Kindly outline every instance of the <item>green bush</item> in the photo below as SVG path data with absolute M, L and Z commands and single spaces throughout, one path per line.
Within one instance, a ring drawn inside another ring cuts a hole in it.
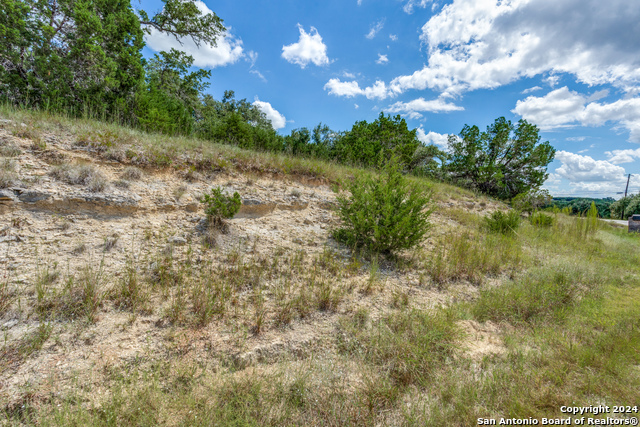
M 485 218 L 485 225 L 489 231 L 504 234 L 512 234 L 519 227 L 520 221 L 520 212 L 512 210 L 507 213 L 500 211 L 495 211 L 489 216 Z
M 529 218 L 530 223 L 535 226 L 540 227 L 549 227 L 553 225 L 554 219 L 551 215 L 544 214 L 544 213 L 539 211 L 532 214 Z
M 357 248 L 363 248 L 373 253 L 387 254 L 397 250 L 411 248 L 420 242 L 430 227 L 428 219 L 432 211 L 428 208 L 431 200 L 431 195 L 416 184 L 410 184 L 400 171 L 400 162 L 394 157 L 383 166 L 379 176 L 359 175 L 349 186 L 350 196 L 341 195 L 337 197 L 339 215 L 343 226 L 333 231 L 333 235 L 336 240 Z
M 222 225 L 225 218 L 231 218 L 239 211 L 241 204 L 241 196 L 235 191 L 232 197 L 223 194 L 221 187 L 211 188 L 211 194 L 205 194 L 201 200 L 201 203 L 205 204 L 205 211 L 208 221 L 213 225 Z

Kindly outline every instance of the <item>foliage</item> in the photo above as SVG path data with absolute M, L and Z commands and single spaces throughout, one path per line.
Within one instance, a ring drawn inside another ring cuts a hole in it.
M 501 211 L 494 211 L 491 215 L 484 218 L 486 228 L 491 232 L 506 234 L 513 234 L 520 224 L 520 212 L 511 209 L 507 214 Z
M 416 150 L 420 144 L 416 136 L 416 130 L 409 130 L 406 121 L 399 116 L 386 116 L 381 112 L 377 120 L 371 123 L 364 121 L 356 122 L 350 131 L 346 132 L 343 137 L 338 139 L 335 144 L 335 156 L 342 162 L 355 165 L 374 167 L 381 154 L 387 159 L 396 155 L 403 166 L 409 165 Z
M 612 198 L 595 199 L 593 198 L 579 198 L 565 197 L 563 198 L 554 198 L 546 203 L 544 207 L 550 207 L 555 206 L 561 209 L 568 208 L 570 215 L 580 215 L 585 214 L 590 207 L 592 202 L 594 202 L 601 218 L 620 218 L 621 211 L 617 209 L 617 215 L 614 215 L 611 210 L 616 201 Z
M 146 77 L 145 87 L 138 95 L 137 119 L 142 127 L 147 130 L 152 130 L 167 134 L 190 134 L 194 128 L 196 112 L 200 104 L 200 95 L 210 84 L 203 81 L 211 75 L 210 71 L 200 69 L 194 72 L 188 72 L 194 61 L 193 57 L 171 48 L 170 52 L 161 52 L 148 61 L 145 67 Z
M 141 22 L 147 34 L 151 34 L 153 30 L 174 36 L 179 43 L 181 37 L 190 37 L 195 44 L 199 47 L 203 43 L 213 47 L 217 45 L 217 37 L 224 33 L 226 29 L 222 24 L 223 20 L 214 13 L 203 14 L 195 0 L 164 0 L 164 6 L 161 11 L 150 18 L 145 11 L 139 11 Z
M 524 193 L 520 193 L 515 197 L 511 199 L 511 206 L 518 211 L 531 213 L 543 206 L 551 200 L 551 196 L 547 190 L 543 189 L 533 189 Z
M 449 145 L 451 149 L 451 160 L 446 165 L 445 170 L 451 179 L 462 185 L 500 199 L 510 199 L 531 189 L 538 189 L 547 178 L 546 167 L 554 158 L 555 150 L 548 142 L 540 142 L 539 129 L 525 120 L 519 120 L 517 127 L 503 117 L 500 117 L 482 133 L 477 126 L 465 125 L 458 137 L 453 135 L 449 136 Z
M 540 227 L 548 227 L 552 226 L 554 222 L 554 218 L 552 216 L 539 211 L 532 213 L 529 219 L 530 223 L 535 226 Z
M 211 194 L 205 194 L 200 201 L 205 205 L 205 212 L 210 223 L 221 225 L 224 218 L 232 218 L 239 210 L 242 202 L 239 193 L 236 192 L 230 197 L 224 194 L 221 187 L 211 188 Z
M 635 214 L 640 214 L 640 194 L 632 196 L 624 197 L 614 202 L 610 206 L 610 217 L 616 219 L 626 219 L 630 217 Z
M 400 171 L 400 162 L 394 157 L 383 165 L 380 176 L 376 178 L 366 175 L 359 175 L 348 187 L 351 196 L 339 195 L 337 198 L 339 215 L 342 221 L 342 227 L 333 231 L 335 239 L 351 246 L 364 248 L 374 253 L 390 253 L 397 250 L 411 248 L 420 242 L 430 227 L 428 220 L 431 211 L 428 207 L 430 203 L 430 194 L 425 192 L 421 187 L 408 181 Z
M 442 165 L 444 165 L 449 158 L 448 154 L 434 145 L 419 145 L 413 155 L 410 164 L 410 169 L 414 175 L 435 178 L 442 178 Z

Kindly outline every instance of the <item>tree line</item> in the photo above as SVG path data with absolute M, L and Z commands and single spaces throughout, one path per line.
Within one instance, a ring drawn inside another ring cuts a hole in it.
M 194 0 L 163 0 L 163 10 L 151 16 L 144 11 L 134 11 L 129 0 L 1 0 L 0 18 L 0 99 L 11 104 L 80 116 L 87 115 L 169 135 L 189 135 L 208 140 L 236 145 L 242 148 L 318 158 L 356 166 L 376 168 L 392 157 L 397 158 L 405 172 L 452 182 L 495 197 L 506 200 L 540 187 L 546 178 L 546 167 L 552 161 L 555 151 L 548 142 L 541 142 L 537 126 L 521 120 L 516 124 L 500 117 L 482 133 L 477 126 L 466 125 L 458 135 L 448 137 L 448 151 L 419 142 L 415 129 L 410 129 L 403 118 L 382 113 L 373 122 L 357 121 L 349 131 L 338 132 L 321 123 L 312 129 L 298 128 L 283 136 L 277 133 L 263 112 L 245 99 L 237 100 L 233 91 L 225 91 L 223 99 L 217 100 L 207 93 L 211 71 L 193 68 L 194 58 L 176 49 L 155 54 L 150 60 L 143 57 L 144 35 L 154 30 L 178 38 L 190 37 L 196 44 L 214 45 L 224 31 L 223 20 L 214 13 L 201 13 Z

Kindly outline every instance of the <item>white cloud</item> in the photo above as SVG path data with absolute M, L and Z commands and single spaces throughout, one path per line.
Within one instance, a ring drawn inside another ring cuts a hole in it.
M 527 94 L 532 92 L 537 91 L 542 89 L 543 88 L 539 86 L 535 86 L 530 88 L 529 88 L 522 91 L 521 93 L 523 94 Z
M 358 104 L 354 104 L 355 109 L 359 109 L 359 105 Z
M 576 137 L 567 137 L 566 140 L 569 141 L 576 141 L 581 142 L 579 141 L 583 141 L 587 138 L 584 136 L 580 136 Z
M 283 46 L 282 51 L 282 57 L 289 62 L 299 65 L 303 69 L 311 62 L 318 66 L 328 65 L 330 62 L 327 53 L 327 46 L 323 43 L 322 38 L 315 27 L 311 27 L 309 33 L 306 33 L 302 26 L 298 24 L 300 35 L 298 42 L 288 45 Z
M 253 104 L 255 106 L 261 110 L 271 122 L 274 129 L 280 129 L 286 127 L 286 119 L 284 115 L 283 115 L 274 108 L 272 106 L 269 102 L 260 101 L 257 97 Z
M 369 32 L 365 37 L 368 39 L 372 39 L 376 36 L 379 31 L 381 31 L 384 26 L 384 20 L 379 20 L 376 24 L 372 26 Z
M 384 64 L 388 63 L 388 56 L 386 55 L 378 54 L 378 58 L 376 61 L 377 64 Z
M 346 78 L 355 79 L 356 75 L 352 73 L 344 71 L 342 75 Z
M 542 97 L 530 96 L 523 100 L 517 101 L 516 106 L 513 112 L 518 114 L 527 120 L 537 125 L 544 130 L 549 130 L 566 127 L 570 127 L 579 124 L 583 126 L 601 126 L 610 121 L 615 122 L 617 127 L 623 127 L 630 131 L 629 141 L 640 143 L 640 98 L 623 98 L 611 103 L 590 102 L 590 99 L 599 99 L 607 94 L 601 91 L 589 97 L 569 90 L 566 86 L 555 90 Z
M 546 74 L 549 85 L 557 83 L 562 73 L 573 74 L 578 81 L 589 85 L 612 84 L 625 90 L 633 90 L 640 82 L 640 57 L 637 53 L 637 42 L 640 38 L 640 3 L 618 0 L 603 1 L 599 0 L 512 0 L 508 1 L 484 0 L 453 0 L 423 26 L 421 38 L 429 56 L 428 64 L 412 74 L 396 77 L 389 85 L 397 94 L 412 89 L 422 90 L 428 88 L 454 95 L 481 88 L 492 89 L 522 78 Z M 415 0 L 405 4 L 411 7 L 427 3 Z
M 442 134 L 431 131 L 426 134 L 422 126 L 417 129 L 417 136 L 418 140 L 425 144 L 433 144 L 438 146 L 442 149 L 448 149 L 448 140 L 449 134 Z
M 392 41 L 397 41 L 398 39 L 397 35 L 393 34 L 390 34 L 389 37 Z
M 602 160 L 595 160 L 591 157 L 559 150 L 554 158 L 563 164 L 555 170 L 554 179 L 557 181 L 559 177 L 568 180 L 573 194 L 607 196 L 613 196 L 617 192 L 623 190 L 626 183 L 625 169 L 608 161 Z
M 267 80 L 261 72 L 257 70 L 253 69 L 251 70 L 249 70 L 249 72 L 255 75 L 260 78 L 263 82 L 267 82 Z
M 634 162 L 636 158 L 640 158 L 640 149 L 627 149 L 623 150 L 615 150 L 604 152 L 609 157 L 608 161 L 614 164 L 618 164 Z
M 558 151 L 554 158 L 562 162 L 561 166 L 555 170 L 555 173 L 572 182 L 618 182 L 624 179 L 625 175 L 625 169 L 610 162 L 605 160 L 595 160 L 589 156 L 585 156 L 565 151 Z
M 254 51 L 250 51 L 248 52 L 247 53 L 247 61 L 250 62 L 250 67 L 254 67 L 258 57 L 258 53 Z
M 380 81 L 376 81 L 374 85 L 363 89 L 359 85 L 357 81 L 344 82 L 336 78 L 332 78 L 325 84 L 324 89 L 329 91 L 329 94 L 337 96 L 353 97 L 359 95 L 363 95 L 369 99 L 385 99 L 388 95 L 388 90 L 384 82 Z
M 344 82 L 336 78 L 332 78 L 325 84 L 324 89 L 329 90 L 329 94 L 337 96 L 353 97 L 357 95 L 362 95 L 363 92 L 359 85 L 356 81 Z
M 432 1 L 434 0 L 409 0 L 405 5 L 403 8 L 404 11 L 409 14 L 413 13 L 414 6 L 415 7 L 425 8 L 428 4 L 434 2 Z
M 422 97 L 408 102 L 397 102 L 391 105 L 388 109 L 389 112 L 394 113 L 403 113 L 414 119 L 421 118 L 423 112 L 447 112 L 464 110 L 463 107 L 447 102 L 440 98 L 432 100 L 426 100 Z

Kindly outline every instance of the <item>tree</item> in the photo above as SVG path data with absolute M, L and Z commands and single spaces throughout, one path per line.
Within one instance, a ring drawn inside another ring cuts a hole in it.
M 406 121 L 398 115 L 394 117 L 386 116 L 382 111 L 377 119 L 371 123 L 364 121 L 356 122 L 351 129 L 335 142 L 334 153 L 339 162 L 365 166 L 376 166 L 381 153 L 385 159 L 389 159 L 395 155 L 403 166 L 408 166 L 416 149 L 420 144 L 416 136 L 416 130 L 409 130 Z
M 501 199 L 510 199 L 521 193 L 540 187 L 548 176 L 545 168 L 554 159 L 555 149 L 547 142 L 540 142 L 539 129 L 525 120 L 519 120 L 517 127 L 503 117 L 499 117 L 492 125 L 488 126 L 486 132 L 480 132 L 477 126 L 464 126 L 458 137 L 453 135 L 449 137 L 451 159 L 447 164 L 445 169 L 450 178 L 457 183 L 467 187 Z
M 532 213 L 540 208 L 544 206 L 553 199 L 547 189 L 533 189 L 527 192 L 518 194 L 517 196 L 511 199 L 511 206 L 518 211 Z
M 78 114 L 88 111 L 123 121 L 135 122 L 138 115 L 133 111 L 141 105 L 140 92 L 153 92 L 155 106 L 150 110 L 141 112 L 151 121 L 158 120 L 170 123 L 173 113 L 181 108 L 176 99 L 184 101 L 184 96 L 176 96 L 157 86 L 153 90 L 149 86 L 149 80 L 145 83 L 142 53 L 145 32 L 160 31 L 178 38 L 189 37 L 198 45 L 204 43 L 215 46 L 217 37 L 225 31 L 222 20 L 213 13 L 199 8 L 200 2 L 193 0 L 163 0 L 164 8 L 150 19 L 145 11 L 134 12 L 130 0 L 2 0 L 0 12 L 0 98 L 13 103 L 58 110 Z M 184 61 L 173 52 L 164 52 L 160 62 L 174 61 L 174 65 Z M 155 101 L 172 104 L 167 108 L 159 107 Z M 192 110 L 191 105 L 185 105 L 186 110 Z
M 397 250 L 412 248 L 421 241 L 430 227 L 428 220 L 431 213 L 429 207 L 431 199 L 430 194 L 417 184 L 409 182 L 401 172 L 402 166 L 396 156 L 381 165 L 382 170 L 379 176 L 360 175 L 348 186 L 349 194 L 337 196 L 338 212 L 343 225 L 332 232 L 335 239 L 348 245 L 358 248 L 364 248 L 373 253 L 389 254 Z
M 161 52 L 148 61 L 145 67 L 146 75 L 146 84 L 138 99 L 137 117 L 141 125 L 147 129 L 169 134 L 179 133 L 188 134 L 192 132 L 197 111 L 201 104 L 200 95 L 210 84 L 203 80 L 211 76 L 210 71 L 200 69 L 193 72 L 188 72 L 194 60 L 191 56 L 171 48 L 170 52 Z
M 28 0 L 17 3 L 13 0 L 4 0 L 0 15 L 0 34 L 7 36 L 0 48 L 0 61 L 4 66 L 4 72 L 0 73 L 2 91 L 1 96 L 15 103 L 19 103 L 68 109 L 81 106 L 112 114 L 131 108 L 134 95 L 143 77 L 142 60 L 143 34 L 137 17 L 128 1 L 118 2 L 107 0 L 56 0 L 44 1 Z
M 141 22 L 146 33 L 150 34 L 153 29 L 174 36 L 178 42 L 182 43 L 181 38 L 186 37 L 190 37 L 199 48 L 202 43 L 212 46 L 216 46 L 217 37 L 227 29 L 222 24 L 223 20 L 214 13 L 204 13 L 198 6 L 198 2 L 191 0 L 164 0 L 164 6 L 161 11 L 150 18 L 148 14 L 144 11 L 139 11 Z
M 449 157 L 447 153 L 439 149 L 437 146 L 431 144 L 429 145 L 419 145 L 413 155 L 409 167 L 414 174 L 418 176 L 424 176 L 434 178 L 441 178 L 442 167 Z

